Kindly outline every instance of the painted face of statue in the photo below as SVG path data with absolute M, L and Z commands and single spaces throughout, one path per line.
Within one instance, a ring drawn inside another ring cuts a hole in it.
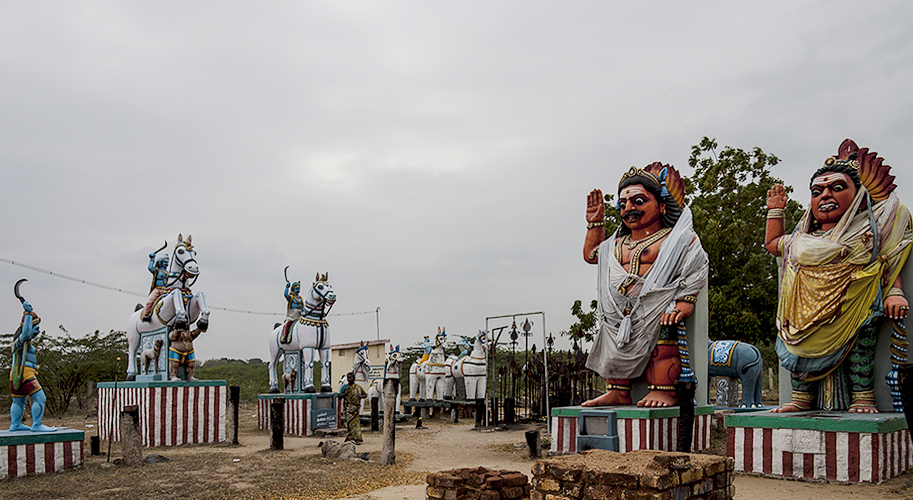
M 655 228 L 659 229 L 661 222 L 663 203 L 659 203 L 654 195 L 638 184 L 625 187 L 620 191 L 618 203 L 623 223 L 633 231 Z
M 832 228 L 840 219 L 852 203 L 856 195 L 857 191 L 853 182 L 847 174 L 833 172 L 828 172 L 817 177 L 812 181 L 811 192 L 811 208 L 813 217 L 820 223 L 825 230 Z

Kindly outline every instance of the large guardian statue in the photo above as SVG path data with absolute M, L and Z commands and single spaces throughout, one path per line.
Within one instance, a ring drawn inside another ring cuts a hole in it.
M 826 159 L 810 180 L 811 201 L 807 210 L 791 234 L 785 234 L 784 210 L 788 200 L 783 185 L 775 185 L 768 191 L 767 208 L 766 248 L 775 256 L 782 256 L 780 292 L 777 315 L 778 336 L 776 346 L 781 365 L 791 372 L 792 396 L 790 401 L 771 412 L 794 412 L 814 409 L 841 410 L 858 413 L 877 413 L 874 389 L 875 348 L 878 324 L 885 318 L 896 321 L 902 332 L 902 320 L 907 317 L 909 308 L 900 273 L 909 254 L 913 234 L 910 211 L 898 200 L 889 166 L 876 154 L 847 139 L 840 146 L 836 155 Z
M 585 262 L 598 265 L 597 289 L 599 330 L 585 366 L 606 378 L 607 393 L 585 402 L 583 406 L 632 405 L 632 381 L 642 376 L 646 378 L 648 394 L 636 404 L 645 407 L 675 406 L 678 402 L 673 385 L 677 379 L 693 379 L 694 375 L 683 371 L 680 341 L 685 342 L 684 320 L 693 313 L 698 294 L 708 280 L 708 259 L 692 226 L 692 212 L 684 203 L 684 183 L 675 168 L 656 162 L 643 169 L 632 167 L 622 178 L 618 188 L 618 209 L 622 223 L 612 236 L 606 240 L 604 230 L 605 210 L 603 194 L 597 189 L 588 194 L 586 217 L 588 224 L 583 251 Z

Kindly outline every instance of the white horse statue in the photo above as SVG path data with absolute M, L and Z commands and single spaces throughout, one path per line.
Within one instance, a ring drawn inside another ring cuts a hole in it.
M 313 284 L 304 300 L 304 306 L 300 318 L 291 327 L 290 343 L 280 343 L 279 338 L 283 327 L 280 323 L 269 336 L 269 373 L 270 393 L 279 393 L 278 381 L 275 369 L 280 356 L 288 352 L 301 351 L 301 367 L 298 371 L 298 376 L 302 378 L 303 393 L 316 393 L 313 375 L 315 353 L 318 354 L 318 361 L 321 365 L 321 392 L 332 392 L 330 381 L 330 344 L 328 330 L 328 323 L 325 318 L 336 301 L 336 296 L 331 285 L 328 281 L 328 273 L 321 276 L 318 272 Z
M 389 380 L 393 380 L 397 381 L 396 386 L 396 395 L 397 399 L 396 404 L 399 405 L 399 382 L 401 375 L 401 366 L 403 358 L 398 345 L 394 348 L 391 344 L 390 351 L 385 357 L 385 362 L 384 381 Z M 380 380 L 376 380 L 370 389 L 379 392 L 379 403 L 383 409 L 383 386 L 379 384 Z M 369 390 L 368 398 L 370 401 L 372 394 Z
M 473 348 L 469 355 L 461 358 L 455 363 L 453 371 L 454 377 L 463 379 L 466 387 L 466 396 L 467 400 L 471 400 L 485 397 L 487 388 L 487 333 L 480 330 L 474 341 Z
M 367 399 L 361 399 L 361 410 L 363 413 L 366 402 L 370 402 L 370 396 L 369 378 L 371 365 L 368 356 L 368 347 L 366 343 L 362 341 L 359 348 L 355 352 L 355 357 L 352 368 L 355 378 L 355 383 L 362 387 L 369 395 Z
M 442 399 L 445 391 L 444 377 L 446 373 L 446 361 L 444 351 L 444 345 L 446 341 L 446 331 L 439 327 L 432 349 L 427 360 L 412 364 L 409 371 L 410 391 L 410 400 L 414 400 L 416 395 L 422 400 L 433 398 L 436 394 L 438 399 Z
M 136 356 L 141 339 L 144 338 L 144 347 L 151 347 L 154 341 L 153 337 L 163 339 L 167 338 L 167 332 L 174 327 L 187 328 L 195 322 L 198 329 L 206 332 L 209 322 L 209 313 L 202 291 L 194 294 L 189 290 L 201 272 L 195 259 L 196 252 L 193 248 L 190 234 L 186 240 L 179 234 L 169 266 L 164 292 L 153 306 L 151 321 L 145 322 L 141 321 L 141 307 L 138 307 L 128 320 L 127 332 L 128 342 L 128 355 L 127 380 L 132 381 L 137 375 Z

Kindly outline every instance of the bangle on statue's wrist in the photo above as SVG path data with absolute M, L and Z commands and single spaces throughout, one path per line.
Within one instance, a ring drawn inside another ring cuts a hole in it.
M 697 295 L 686 295 L 677 299 L 677 301 L 687 302 L 693 304 L 697 303 Z
M 767 219 L 780 219 L 785 218 L 785 208 L 768 208 Z
M 589 222 L 587 225 L 587 229 L 593 229 L 599 227 L 603 227 L 604 225 L 604 221 L 599 221 L 597 222 Z

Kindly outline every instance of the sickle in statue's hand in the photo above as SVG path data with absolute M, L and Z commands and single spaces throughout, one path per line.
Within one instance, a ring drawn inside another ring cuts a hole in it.
M 14 293 L 17 298 L 24 304 L 25 300 L 21 295 L 19 291 L 20 286 L 22 283 L 27 281 L 27 279 L 21 279 L 15 284 L 14 289 Z
M 284 276 L 287 283 L 290 283 L 287 277 L 287 270 L 289 267 L 290 266 L 286 266 L 284 270 Z

